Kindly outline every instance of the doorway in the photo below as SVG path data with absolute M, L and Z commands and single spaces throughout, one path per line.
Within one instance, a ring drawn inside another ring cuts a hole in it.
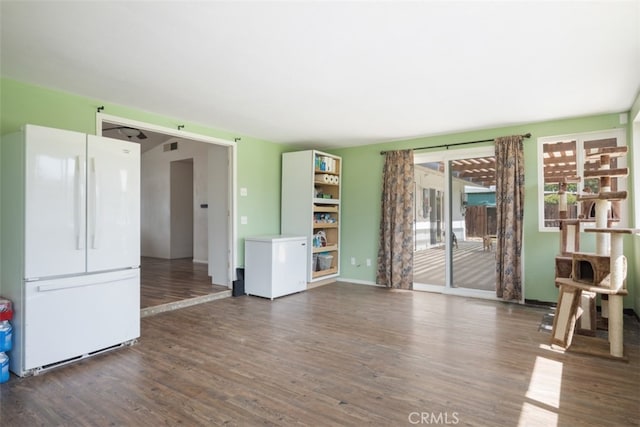
M 453 150 L 415 155 L 415 214 L 414 289 L 428 291 L 495 299 L 495 160 L 493 147 L 482 147 L 477 149 Z
M 139 143 L 142 147 L 141 190 L 141 307 L 156 312 L 159 304 L 180 307 L 182 303 L 197 299 L 210 300 L 211 294 L 228 293 L 234 279 L 232 266 L 236 265 L 234 209 L 233 187 L 235 183 L 235 142 L 228 141 L 133 121 L 97 113 L 97 127 L 105 136 Z M 212 193 L 211 182 L 216 183 Z

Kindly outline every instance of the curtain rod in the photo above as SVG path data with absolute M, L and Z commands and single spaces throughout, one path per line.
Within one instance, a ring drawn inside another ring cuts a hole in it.
M 466 145 L 487 142 L 491 142 L 495 140 L 495 138 L 491 139 L 481 140 L 447 144 L 438 145 L 434 146 L 424 147 L 412 148 L 413 151 L 426 149 L 443 148 L 449 149 L 449 147 L 462 145 Z M 521 135 L 523 138 L 530 138 L 532 133 L 528 133 Z M 382 155 L 392 150 L 386 150 L 379 153 Z

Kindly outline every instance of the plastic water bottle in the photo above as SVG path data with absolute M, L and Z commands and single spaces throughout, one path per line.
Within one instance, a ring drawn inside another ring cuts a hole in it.
M 12 327 L 9 321 L 0 321 L 0 352 L 6 352 L 12 350 Z
M 8 382 L 9 378 L 9 358 L 5 353 L 1 352 L 0 353 L 0 383 Z

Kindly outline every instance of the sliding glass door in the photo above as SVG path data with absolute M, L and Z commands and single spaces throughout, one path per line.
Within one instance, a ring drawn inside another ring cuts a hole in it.
M 445 286 L 446 282 L 445 273 L 445 220 L 444 197 L 445 193 L 444 170 L 444 161 L 435 161 L 433 162 L 425 162 L 415 165 L 415 183 L 416 187 L 415 198 L 414 228 L 415 232 L 414 240 L 415 244 L 414 253 L 414 282 L 437 286 Z
M 415 183 L 416 187 L 415 208 L 414 289 L 421 290 L 482 296 L 489 297 L 495 295 L 495 245 L 496 223 L 495 194 L 495 163 L 493 146 L 469 150 L 455 150 L 415 155 Z

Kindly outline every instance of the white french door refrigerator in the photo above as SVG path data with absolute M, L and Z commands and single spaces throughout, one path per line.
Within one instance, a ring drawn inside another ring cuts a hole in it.
M 20 376 L 38 373 L 51 367 L 83 358 L 126 343 L 131 343 L 140 335 L 140 224 L 140 148 L 138 144 L 69 131 L 26 124 L 20 132 L 2 138 L 2 293 L 14 302 L 14 345 L 10 355 L 10 370 Z

